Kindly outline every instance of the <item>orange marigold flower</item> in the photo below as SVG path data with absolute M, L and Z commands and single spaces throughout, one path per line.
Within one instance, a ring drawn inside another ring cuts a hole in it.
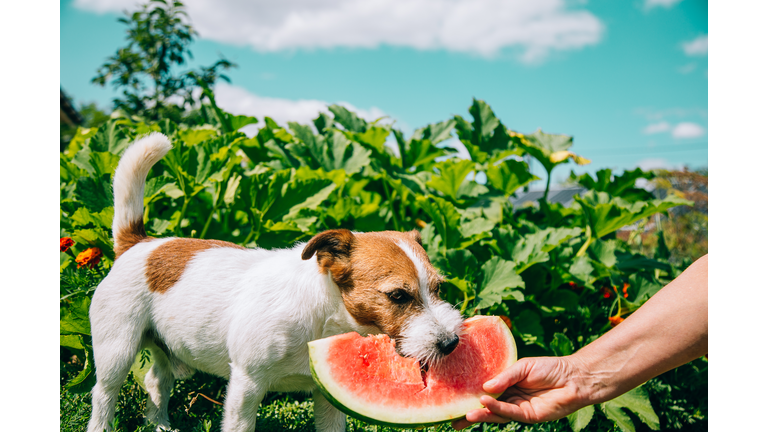
M 512 327 L 512 323 L 509 317 L 502 315 L 500 317 L 504 322 L 511 330 Z
M 75 261 L 78 263 L 78 268 L 83 266 L 87 266 L 92 269 L 97 265 L 103 255 L 100 249 L 96 247 L 91 247 L 82 252 L 77 256 Z
M 67 237 L 62 237 L 64 238 L 60 238 L 60 251 L 62 252 L 66 252 L 73 244 L 74 246 L 74 242 L 71 238 Z
M 627 299 L 628 295 L 627 289 L 631 286 L 627 283 L 624 283 L 623 290 L 623 295 L 625 299 L 626 297 Z
M 608 318 L 611 325 L 613 327 L 617 326 L 617 325 L 623 321 L 625 319 L 618 315 L 615 316 L 612 316 Z

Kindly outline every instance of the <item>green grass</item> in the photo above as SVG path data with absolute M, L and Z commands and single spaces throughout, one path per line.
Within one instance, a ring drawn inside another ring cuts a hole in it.
M 223 413 L 222 407 L 196 394 L 201 393 L 218 401 L 222 401 L 225 384 L 223 380 L 202 374 L 198 374 L 190 379 L 177 382 L 172 393 L 169 411 L 172 427 L 180 431 L 205 432 L 219 432 Z M 259 412 L 256 431 L 287 431 L 314 432 L 313 404 L 310 396 L 298 394 L 269 393 L 265 399 Z M 153 427 L 144 424 L 143 414 L 146 404 L 146 394 L 130 374 L 120 392 L 116 412 L 116 432 L 145 432 L 154 431 Z M 76 394 L 66 391 L 62 385 L 60 401 L 60 432 L 82 432 L 86 430 L 91 411 L 90 393 Z M 526 432 L 537 432 L 570 430 L 565 419 L 561 421 L 538 425 L 527 425 L 515 423 L 504 425 L 478 425 L 466 430 L 477 432 L 515 431 Z M 372 425 L 347 417 L 347 432 L 383 432 L 410 431 Z M 449 423 L 422 430 L 433 432 L 444 432 L 453 431 Z
M 707 430 L 707 399 L 706 384 L 707 364 L 706 360 L 698 360 L 650 380 L 647 387 L 655 409 L 660 413 L 662 430 L 677 430 L 696 432 Z M 222 406 L 209 400 L 205 396 L 220 403 L 224 401 L 226 383 L 224 379 L 200 373 L 186 380 L 176 380 L 169 406 L 171 426 L 180 431 L 201 432 L 219 432 L 223 414 Z M 256 431 L 314 431 L 313 407 L 312 398 L 305 394 L 269 393 L 265 398 L 259 411 Z M 85 432 L 91 412 L 91 398 L 89 393 L 75 394 L 65 389 L 63 385 L 81 369 L 82 365 L 72 362 L 72 353 L 62 347 L 60 361 L 60 432 Z M 152 426 L 144 424 L 144 412 L 146 404 L 146 394 L 131 373 L 120 391 L 116 411 L 115 432 L 144 432 L 155 431 Z M 572 431 L 565 418 L 557 421 L 533 425 L 519 423 L 475 425 L 465 430 L 475 432 L 541 432 Z M 347 432 L 393 432 L 402 430 L 372 425 L 347 417 Z M 618 427 L 601 415 L 595 415 L 584 432 L 620 431 Z M 430 432 L 444 432 L 453 431 L 449 423 L 424 429 Z M 629 413 L 633 417 L 637 432 L 649 432 L 648 427 Z M 699 394 L 698 398 L 691 398 L 691 393 Z

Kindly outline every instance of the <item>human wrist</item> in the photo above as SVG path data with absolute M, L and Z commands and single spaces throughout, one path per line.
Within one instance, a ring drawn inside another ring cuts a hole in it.
M 602 368 L 599 363 L 600 359 L 593 358 L 587 353 L 580 351 L 563 358 L 569 363 L 573 381 L 577 387 L 577 397 L 583 406 L 593 405 L 599 403 L 612 399 L 612 387 L 610 377 L 603 373 L 599 372 Z

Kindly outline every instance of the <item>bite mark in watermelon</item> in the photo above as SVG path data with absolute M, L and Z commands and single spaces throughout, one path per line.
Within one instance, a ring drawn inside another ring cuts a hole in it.
M 401 357 L 395 350 L 395 344 L 387 335 L 361 336 L 353 332 L 309 342 L 310 363 L 314 380 L 327 399 L 335 406 L 347 414 L 370 423 L 398 427 L 421 427 L 462 418 L 468 411 L 482 407 L 479 401 L 480 396 L 489 394 L 481 389 L 484 383 L 512 365 L 517 359 L 516 347 L 510 330 L 500 318 L 495 316 L 476 316 L 465 320 L 459 344 L 453 352 L 423 372 L 417 359 Z

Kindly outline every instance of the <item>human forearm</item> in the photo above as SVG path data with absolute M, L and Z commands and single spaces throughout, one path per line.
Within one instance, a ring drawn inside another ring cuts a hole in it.
M 707 283 L 708 257 L 704 256 L 693 264 L 682 274 L 647 301 L 644 305 L 615 328 L 569 358 L 583 374 L 583 390 L 591 403 L 597 403 L 609 400 L 641 384 L 649 379 L 706 354 L 708 329 L 707 319 L 708 303 Z

